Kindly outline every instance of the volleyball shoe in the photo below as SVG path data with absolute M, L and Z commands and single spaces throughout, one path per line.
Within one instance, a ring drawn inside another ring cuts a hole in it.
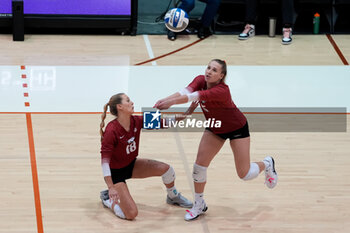
M 193 205 L 193 203 L 183 196 L 182 197 L 181 193 L 177 193 L 179 194 L 175 197 L 174 198 L 170 198 L 167 194 L 167 198 L 166 201 L 168 204 L 175 205 L 186 208 L 191 208 Z
M 275 169 L 275 164 L 274 159 L 270 156 L 268 156 L 264 158 L 263 161 L 265 165 L 265 183 L 267 187 L 271 189 L 275 187 L 277 185 L 278 177 L 277 173 Z
M 206 212 L 208 208 L 205 202 L 204 201 L 200 204 L 196 204 L 190 209 L 185 211 L 188 213 L 186 213 L 184 218 L 186 221 L 190 221 L 198 218 L 198 217 Z

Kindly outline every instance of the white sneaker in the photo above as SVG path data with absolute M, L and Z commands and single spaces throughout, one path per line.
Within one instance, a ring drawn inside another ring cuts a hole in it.
M 267 162 L 268 164 L 265 169 L 265 183 L 267 187 L 271 189 L 275 187 L 277 185 L 278 177 L 277 173 L 275 170 L 275 164 L 274 159 L 270 156 L 266 156 L 263 161 Z
M 247 24 L 245 27 L 244 31 L 240 34 L 239 33 L 238 39 L 241 40 L 245 40 L 251 37 L 255 36 L 255 26 L 251 24 Z
M 186 212 L 184 219 L 187 221 L 190 221 L 195 219 L 199 217 L 200 215 L 205 213 L 207 211 L 208 207 L 207 207 L 205 202 L 204 201 L 202 205 L 194 205 L 190 210 L 186 210 L 187 214 Z
M 126 219 L 125 215 L 122 210 L 118 204 L 115 204 L 113 209 L 112 210 L 113 205 L 113 201 L 109 199 L 105 200 L 102 200 L 102 202 L 105 208 L 109 208 L 110 209 L 114 212 L 116 216 L 122 219 Z
M 113 209 L 112 208 L 113 201 L 109 199 L 105 200 L 102 200 L 102 203 L 105 208 Z

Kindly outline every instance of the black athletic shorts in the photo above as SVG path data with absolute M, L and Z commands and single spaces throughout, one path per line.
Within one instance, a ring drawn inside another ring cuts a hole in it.
M 114 184 L 121 182 L 127 183 L 125 182 L 128 178 L 129 180 L 132 176 L 132 174 L 134 166 L 136 159 L 136 157 L 130 164 L 125 167 L 118 169 L 112 169 L 111 167 L 111 175 L 113 183 Z
M 242 138 L 245 138 L 250 136 L 248 122 L 247 120 L 247 123 L 241 128 L 231 132 L 227 133 L 217 134 L 213 132 L 210 128 L 207 128 L 205 129 L 213 133 L 221 138 L 225 140 L 229 138 L 231 140 Z

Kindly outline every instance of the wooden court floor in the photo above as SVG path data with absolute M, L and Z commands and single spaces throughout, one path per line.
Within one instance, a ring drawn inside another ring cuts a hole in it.
M 100 114 L 31 114 L 34 144 L 28 141 L 28 120 L 26 113 L 2 113 L 0 108 L 0 232 L 165 232 L 350 232 L 350 226 L 350 161 L 349 157 L 350 145 L 349 124 L 346 132 L 328 133 L 251 133 L 251 160 L 260 160 L 267 155 L 275 156 L 279 180 L 278 186 L 273 191 L 265 187 L 263 175 L 252 181 L 244 182 L 237 177 L 232 153 L 227 142 L 209 167 L 205 198 L 209 208 L 206 215 L 193 222 L 184 222 L 184 209 L 165 204 L 166 192 L 159 177 L 140 180 L 131 180 L 127 183 L 139 209 L 139 214 L 135 221 L 120 220 L 103 207 L 99 199 L 99 191 L 105 188 L 100 166 L 99 143 Z M 26 42 L 12 42 L 11 35 L 0 35 L 0 65 L 77 65 L 92 66 L 131 65 L 151 59 L 143 36 L 106 36 L 26 35 Z M 156 60 L 156 65 L 204 65 L 214 57 L 225 59 L 228 65 L 345 65 L 325 35 L 311 36 L 295 35 L 291 46 L 282 46 L 279 38 L 259 36 L 241 44 L 235 36 L 213 36 L 180 51 Z M 183 195 L 192 198 L 191 170 L 202 133 L 165 133 L 143 132 L 141 136 L 140 157 L 160 160 L 171 164 L 177 173 L 176 186 Z M 170 43 L 164 36 L 148 36 L 154 58 L 169 53 L 197 41 L 196 36 L 186 36 Z M 346 60 L 350 60 L 350 35 L 331 35 Z M 34 198 L 33 173 L 37 171 L 39 199 Z M 35 149 L 35 167 L 31 167 L 34 161 L 30 149 Z M 143 65 L 153 65 L 149 62 Z

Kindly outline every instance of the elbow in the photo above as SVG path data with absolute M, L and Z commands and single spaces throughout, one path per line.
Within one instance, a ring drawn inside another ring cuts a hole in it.
M 191 93 L 186 95 L 186 97 L 187 101 L 185 102 L 191 102 L 199 100 L 199 92 L 196 91 L 196 92 Z

